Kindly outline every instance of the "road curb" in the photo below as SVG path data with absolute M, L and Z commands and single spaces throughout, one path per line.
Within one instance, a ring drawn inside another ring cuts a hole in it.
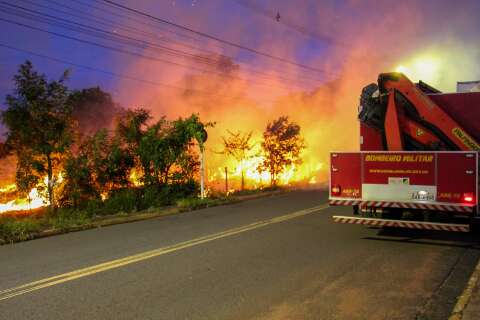
M 174 215 L 186 212 L 190 212 L 211 207 L 233 204 L 235 203 L 269 197 L 281 195 L 289 192 L 293 190 L 278 190 L 275 191 L 249 195 L 233 197 L 227 202 L 212 206 L 208 206 L 200 208 L 193 208 L 172 207 L 164 209 L 160 212 L 150 212 L 128 216 L 119 216 L 107 218 L 90 223 L 82 225 L 65 228 L 55 229 L 50 229 L 35 233 L 32 233 L 28 238 L 22 239 L 16 239 L 12 241 L 6 241 L 0 238 L 0 246 L 43 238 L 69 233 L 116 225 L 147 220 Z
M 471 299 L 473 291 L 478 285 L 480 277 L 480 259 L 477 263 L 475 268 L 467 283 L 467 284 L 461 295 L 458 297 L 457 302 L 448 320 L 461 320 L 463 317 L 463 313 L 468 305 Z

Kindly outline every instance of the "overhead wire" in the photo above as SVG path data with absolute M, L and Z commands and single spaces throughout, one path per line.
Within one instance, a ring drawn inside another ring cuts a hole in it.
M 219 59 L 212 59 L 207 56 L 203 56 L 183 50 L 175 49 L 168 46 L 161 45 L 140 39 L 97 28 L 91 25 L 87 25 L 48 14 L 20 6 L 11 4 L 7 5 L 31 13 L 54 20 L 58 20 L 62 22 L 61 27 L 72 30 L 71 24 L 84 29 L 80 29 L 81 32 L 86 32 L 92 35 L 91 30 L 98 33 L 92 36 L 99 36 L 98 31 L 101 33 L 100 37 L 104 38 L 108 36 L 110 40 L 115 41 L 122 37 L 121 41 L 123 44 L 132 45 L 144 50 L 144 46 L 153 47 L 161 50 L 161 53 L 167 54 L 175 58 L 182 55 L 196 62 L 199 62 L 213 66 L 217 66 Z M 297 82 L 304 82 L 304 86 L 297 86 L 302 89 L 307 83 L 311 86 L 312 81 L 301 79 L 294 79 L 286 77 L 282 75 L 274 75 L 277 77 L 272 79 L 272 74 L 250 68 L 245 68 L 247 71 L 261 75 L 264 79 L 276 81 L 280 79 L 289 82 L 289 84 L 294 84 Z M 59 25 L 58 21 L 53 21 L 54 24 Z M 7 4 L 4 1 L 0 1 L 0 3 Z M 75 31 L 79 31 L 77 28 Z
M 273 55 L 269 53 L 258 50 L 241 44 L 212 35 L 205 32 L 199 31 L 189 27 L 173 22 L 167 20 L 139 10 L 134 8 L 129 7 L 111 0 L 100 0 L 110 5 L 138 15 L 146 17 L 152 20 L 163 24 L 172 26 L 189 32 L 203 37 L 207 39 L 213 40 L 245 51 L 277 61 L 311 71 L 322 74 L 330 74 L 325 70 L 321 69 L 293 61 L 286 58 Z
M 148 84 L 154 86 L 160 86 L 178 90 L 187 91 L 191 91 L 196 92 L 210 98 L 212 93 L 196 89 L 184 87 L 162 82 L 148 80 L 127 74 L 123 73 L 118 73 L 103 69 L 82 64 L 77 63 L 62 59 L 39 53 L 34 51 L 23 49 L 3 43 L 0 43 L 0 47 L 2 47 L 19 52 L 25 53 L 29 55 L 53 61 L 59 63 L 72 66 L 83 69 L 101 73 L 111 76 Z M 232 97 L 220 96 L 222 98 L 233 99 Z M 265 102 L 271 103 L 274 101 L 266 100 L 262 100 Z
M 265 83 L 228 74 L 211 70 L 203 69 L 169 60 L 128 50 L 83 39 L 52 31 L 47 30 L 29 25 L 17 21 L 9 20 L 11 19 L 0 18 L 0 21 L 3 21 L 12 24 L 53 35 L 70 40 L 76 41 L 82 43 L 91 45 L 117 52 L 145 59 L 159 62 L 179 67 L 204 73 L 208 73 L 217 75 L 221 77 L 240 80 L 248 82 L 254 84 L 270 87 L 273 85 L 270 83 Z M 286 84 L 282 86 L 286 89 Z
M 331 45 L 341 46 L 343 47 L 347 45 L 345 43 L 334 38 L 297 24 L 287 18 L 286 18 L 285 14 L 281 14 L 280 11 L 269 10 L 250 0 L 232 0 L 236 3 L 263 16 L 264 16 L 288 27 L 310 38 L 322 41 Z
M 130 15 L 123 15 L 104 8 L 88 4 L 80 0 L 76 0 L 75 3 L 83 6 L 88 8 L 96 10 L 119 17 L 123 18 L 123 21 L 127 20 L 131 20 L 140 24 L 157 29 L 168 32 L 176 36 L 186 37 L 195 41 L 202 41 L 202 45 L 204 45 L 204 40 L 198 38 L 190 37 L 182 33 L 176 32 L 172 30 L 165 29 L 165 27 L 158 23 L 154 25 L 147 23 L 143 20 L 136 19 Z M 239 63 L 244 69 L 249 69 L 248 64 L 245 59 L 240 56 L 234 57 L 227 55 L 224 52 L 220 53 L 216 51 L 206 50 L 197 46 L 193 46 L 197 50 L 208 51 L 234 60 L 238 63 L 238 61 L 245 61 Z M 318 74 L 313 73 L 309 73 L 308 70 L 303 70 L 302 75 L 302 79 L 309 79 L 313 81 L 325 81 L 325 78 L 318 78 Z M 271 66 L 268 67 L 274 70 L 278 73 L 287 74 L 291 71 L 290 70 L 283 68 L 281 70 L 277 70 L 276 66 Z M 176 43 L 187 47 L 191 46 L 181 41 L 177 40 L 172 40 Z M 55 3 L 59 4 L 54 0 L 43 0 L 45 1 Z M 333 77 L 337 77 L 337 75 L 330 73 L 325 75 L 328 75 Z M 225 50 L 225 46 L 218 46 L 218 48 Z M 102 4 L 104 3 L 101 0 L 96 1 Z M 292 75 L 297 77 L 299 73 Z M 22 0 L 27 1 L 29 0 Z

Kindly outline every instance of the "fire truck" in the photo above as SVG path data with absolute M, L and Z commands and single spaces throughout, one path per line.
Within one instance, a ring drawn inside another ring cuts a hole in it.
M 478 230 L 480 215 L 478 206 L 479 190 L 478 176 L 480 143 L 480 92 L 443 93 L 424 82 L 413 83 L 403 73 L 393 72 L 379 75 L 377 83 L 371 84 L 362 89 L 358 116 L 360 123 L 360 152 L 330 152 L 330 165 L 329 205 L 334 206 L 348 206 L 353 208 L 353 214 L 344 216 L 333 216 L 334 222 L 375 226 L 465 232 Z

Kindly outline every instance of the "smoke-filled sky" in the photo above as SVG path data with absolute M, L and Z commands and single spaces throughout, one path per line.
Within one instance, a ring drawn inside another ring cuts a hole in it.
M 340 1 L 292 0 L 143 0 L 115 2 L 151 15 L 227 41 L 233 46 L 133 13 L 99 0 L 18 0 L 0 2 L 0 94 L 2 98 L 14 88 L 11 80 L 19 64 L 29 58 L 35 67 L 52 78 L 57 78 L 66 67 L 72 70 L 69 86 L 76 88 L 99 86 L 112 93 L 114 99 L 125 107 L 146 107 L 156 116 L 179 117 L 198 112 L 202 118 L 218 123 L 211 134 L 210 149 L 213 155 L 225 130 L 252 130 L 258 139 L 267 122 L 285 114 L 301 125 L 308 149 L 305 153 L 305 167 L 316 168 L 326 161 L 328 150 L 358 149 L 357 102 L 362 87 L 376 80 L 378 73 L 400 68 L 413 80 L 422 80 L 444 91 L 454 91 L 456 82 L 480 79 L 480 47 L 478 43 L 480 27 L 480 1 L 419 0 L 393 1 L 344 0 Z M 248 48 L 281 59 L 273 59 L 238 47 Z M 212 154 L 211 168 L 222 165 Z

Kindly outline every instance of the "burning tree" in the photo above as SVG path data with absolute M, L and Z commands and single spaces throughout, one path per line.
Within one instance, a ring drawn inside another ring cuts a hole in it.
M 109 135 L 107 129 L 103 129 L 92 135 L 85 138 L 79 145 L 76 154 L 70 153 L 64 164 L 64 177 L 65 181 L 62 200 L 64 205 L 71 205 L 78 207 L 82 200 L 100 199 L 102 195 L 105 195 L 114 190 L 125 188 L 129 187 L 129 174 L 134 165 L 133 157 L 121 143 L 118 137 Z
M 54 171 L 58 171 L 65 152 L 72 143 L 71 117 L 72 109 L 68 101 L 68 90 L 64 83 L 68 75 L 67 70 L 58 81 L 47 81 L 45 76 L 34 71 L 31 62 L 27 61 L 19 67 L 18 74 L 14 76 L 15 88 L 13 95 L 7 95 L 6 99 L 7 109 L 1 113 L 1 120 L 8 130 L 6 143 L 17 156 L 17 171 L 16 178 L 19 191 L 26 193 L 47 175 L 46 186 L 50 206 L 54 206 Z
M 113 122 L 118 113 L 122 111 L 121 107 L 114 101 L 109 93 L 104 91 L 99 87 L 93 87 L 80 90 L 73 90 L 69 96 L 69 102 L 72 106 L 72 117 L 78 124 L 78 130 L 84 135 L 91 135 L 104 128 L 108 128 L 112 127 Z
M 277 182 L 277 176 L 288 166 L 301 163 L 300 153 L 305 147 L 304 141 L 300 134 L 300 126 L 294 122 L 290 122 L 287 116 L 282 116 L 267 125 L 266 129 L 263 134 L 263 142 L 261 143 L 264 159 L 257 169 L 260 171 L 267 171 L 270 173 L 271 181 L 271 185 L 275 186 Z
M 16 158 L 16 183 L 12 190 L 28 195 L 36 207 L 39 199 L 41 207 L 47 203 L 53 207 L 81 209 L 98 211 L 103 209 L 108 214 L 120 209 L 126 211 L 171 203 L 177 198 L 192 195 L 199 187 L 195 180 L 199 165 L 197 147 L 203 152 L 207 134 L 206 129 L 215 123 L 203 123 L 197 114 L 171 121 L 162 118 L 154 123 L 149 111 L 142 109 L 119 109 L 109 94 L 98 88 L 70 92 L 64 84 L 67 72 L 57 81 L 48 81 L 45 76 L 34 71 L 32 64 L 28 61 L 21 65 L 16 76 L 14 93 L 6 98 L 7 109 L 0 114 L 0 118 L 7 130 L 6 144 L 0 144 L 0 157 L 11 155 Z M 114 108 L 113 115 L 105 111 L 94 124 L 93 112 L 100 106 Z M 114 113 L 116 117 L 115 129 L 108 131 L 109 127 Z
M 243 133 L 239 131 L 235 133 L 228 130 L 229 138 L 222 137 L 224 148 L 223 153 L 227 155 L 231 156 L 240 164 L 241 174 L 241 190 L 244 190 L 244 162 L 249 155 L 248 154 L 252 149 L 254 145 L 250 142 L 252 136 L 252 132 Z
M 196 171 L 197 162 L 193 157 L 191 150 L 192 145 L 195 140 L 203 149 L 204 134 L 206 134 L 205 127 L 212 126 L 212 123 L 202 123 L 196 113 L 185 119 L 180 118 L 174 121 L 168 121 L 164 118 L 148 126 L 147 121 L 151 118 L 149 112 L 142 109 L 137 110 L 129 111 L 121 118 L 117 127 L 117 131 L 121 138 L 128 144 L 131 151 L 135 156 L 143 171 L 143 182 L 148 185 L 153 185 L 168 184 L 172 179 L 177 181 L 182 180 L 187 180 L 193 176 L 193 172 Z

